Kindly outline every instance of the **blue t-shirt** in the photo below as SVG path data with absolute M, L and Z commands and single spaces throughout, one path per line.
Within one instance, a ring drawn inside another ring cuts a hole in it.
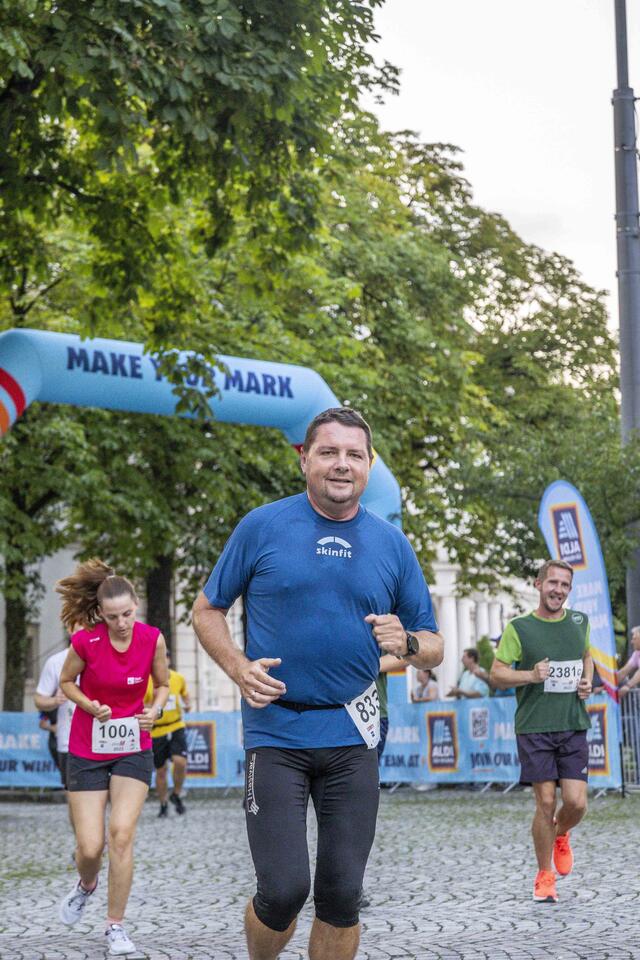
M 461 675 L 457 686 L 462 690 L 468 692 L 476 692 L 482 697 L 488 697 L 490 692 L 489 685 L 481 678 L 477 676 L 470 671 L 465 669 Z
M 282 664 L 269 672 L 286 684 L 285 700 L 308 704 L 342 704 L 361 694 L 378 675 L 380 650 L 365 615 L 395 613 L 407 631 L 437 630 L 428 587 L 410 543 L 400 530 L 362 507 L 350 521 L 332 521 L 316 513 L 305 492 L 255 509 L 242 519 L 228 541 L 203 591 L 212 606 L 227 608 L 242 595 L 247 618 L 247 655 L 250 660 L 281 657 Z M 293 748 L 318 748 L 363 743 L 346 709 L 296 712 L 271 704 L 259 710 L 242 701 L 245 747 L 274 746 Z

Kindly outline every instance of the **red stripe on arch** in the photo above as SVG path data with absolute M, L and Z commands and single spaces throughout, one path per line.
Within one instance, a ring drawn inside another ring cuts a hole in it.
M 21 416 L 26 406 L 26 401 L 24 393 L 17 381 L 5 370 L 0 367 L 0 387 L 4 388 L 11 398 L 16 408 L 17 417 Z

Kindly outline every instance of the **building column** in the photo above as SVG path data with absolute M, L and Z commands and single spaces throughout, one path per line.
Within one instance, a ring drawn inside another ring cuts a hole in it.
M 502 606 L 500 602 L 496 601 L 491 601 L 489 604 L 489 631 L 491 639 L 499 638 L 502 634 L 503 629 L 502 618 Z
M 456 685 L 459 672 L 458 639 L 457 609 L 455 596 L 441 596 L 439 600 L 439 628 L 444 640 L 444 658 L 442 664 L 436 669 L 440 697 L 444 697 L 451 688 Z
M 476 601 L 476 621 L 475 626 L 476 644 L 481 638 L 490 636 L 489 619 L 489 605 L 487 599 L 480 599 Z
M 460 660 L 464 650 L 473 646 L 471 623 L 471 607 L 472 601 L 468 598 L 461 598 L 456 601 L 456 605 L 458 636 L 457 640 L 458 652 L 458 660 Z

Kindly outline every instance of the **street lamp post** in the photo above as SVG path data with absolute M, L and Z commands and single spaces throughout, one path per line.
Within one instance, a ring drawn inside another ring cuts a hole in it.
M 622 440 L 627 443 L 635 431 L 640 431 L 640 236 L 634 90 L 629 86 L 627 44 L 626 0 L 615 0 L 615 14 L 617 69 L 617 87 L 613 94 L 616 201 L 616 218 L 620 345 L 620 374 L 622 409 Z M 640 549 L 637 549 L 627 569 L 626 582 L 627 617 L 629 628 L 640 623 Z

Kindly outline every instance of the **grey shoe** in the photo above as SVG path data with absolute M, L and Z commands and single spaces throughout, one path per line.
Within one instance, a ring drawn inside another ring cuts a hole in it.
M 119 956 L 123 956 L 136 953 L 136 948 L 121 924 L 110 924 L 105 933 L 107 940 L 108 950 L 110 955 Z
M 89 898 L 95 892 L 96 887 L 91 891 L 86 891 L 82 887 L 79 880 L 71 892 L 64 898 L 59 907 L 58 915 L 62 923 L 70 926 L 76 924 L 82 917 Z

